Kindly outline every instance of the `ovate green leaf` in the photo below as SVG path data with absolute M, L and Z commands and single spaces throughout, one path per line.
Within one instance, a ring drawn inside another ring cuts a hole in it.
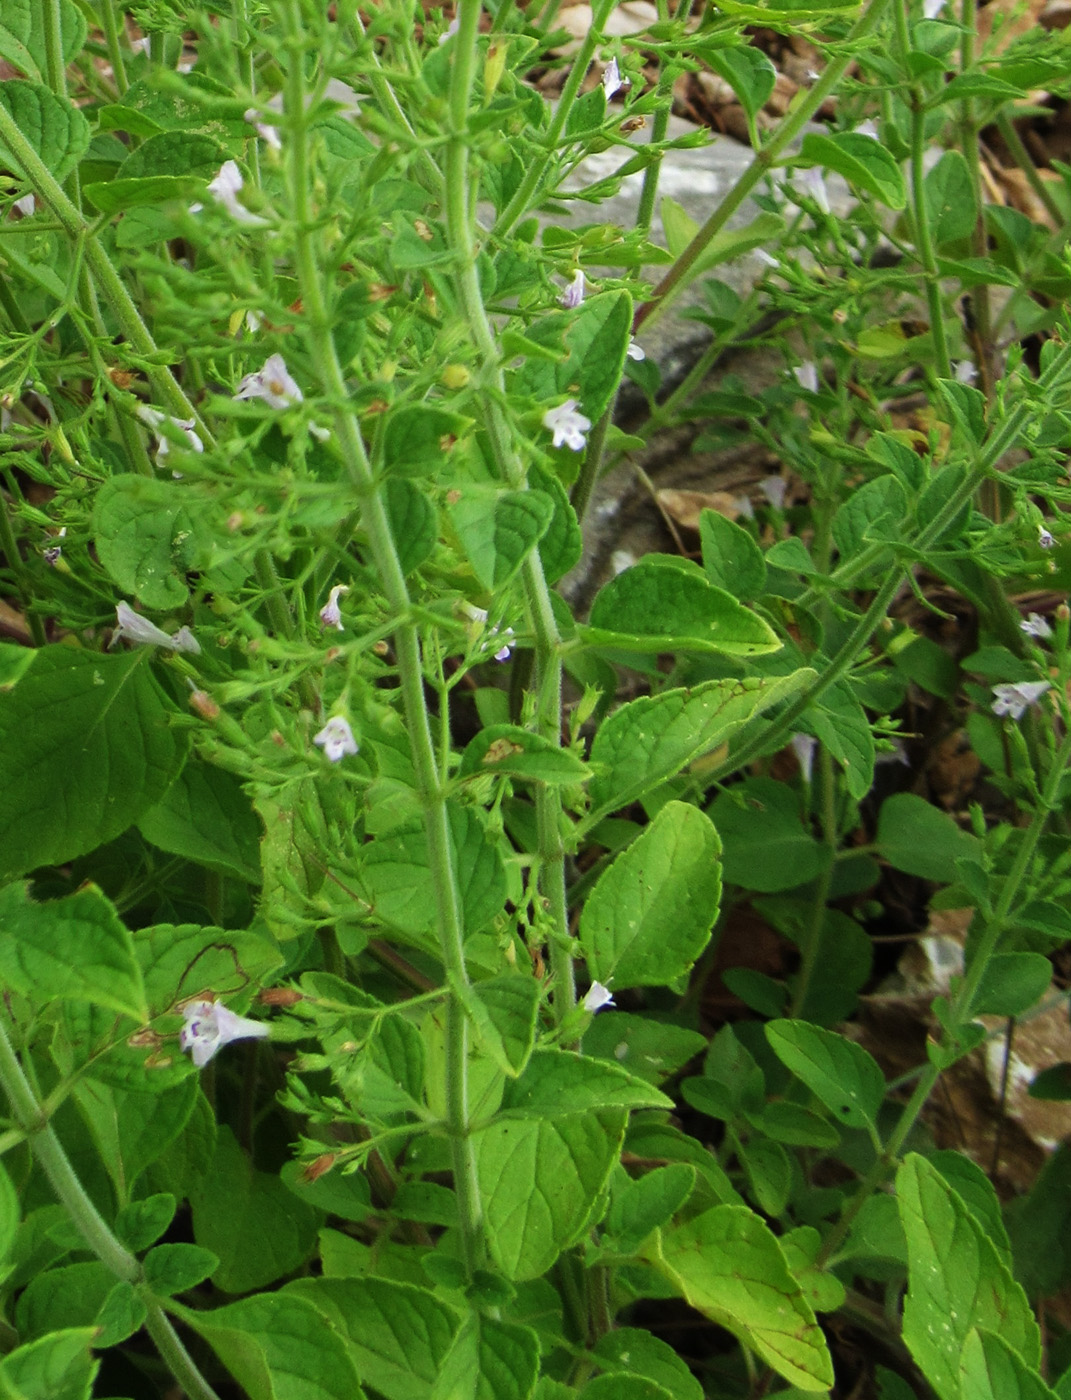
M 40 83 L 8 80 L 0 85 L 0 102 L 25 139 L 58 181 L 62 181 L 76 165 L 90 144 L 90 127 L 81 111 Z M 25 176 L 17 160 L 0 138 L 0 159 L 17 173 Z
M 812 133 L 805 134 L 802 146 L 802 158 L 806 164 L 825 167 L 838 173 L 859 190 L 870 193 L 892 210 L 904 209 L 906 202 L 906 188 L 903 175 L 895 159 L 882 143 L 864 134 L 853 132 L 841 132 L 829 136 Z
M 862 1047 L 839 1035 L 803 1021 L 781 1020 L 766 1024 L 766 1037 L 778 1058 L 798 1077 L 833 1114 L 837 1122 L 849 1127 L 861 1128 L 874 1125 L 885 1093 L 885 1080 L 877 1063 Z

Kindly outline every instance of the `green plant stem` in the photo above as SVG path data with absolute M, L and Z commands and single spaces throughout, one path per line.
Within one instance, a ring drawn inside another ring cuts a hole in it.
M 318 379 L 333 409 L 336 438 L 355 493 L 359 499 L 370 550 L 390 611 L 400 619 L 394 637 L 399 680 L 416 779 L 424 811 L 439 944 L 451 993 L 446 1016 L 447 1068 L 445 1087 L 447 1117 L 460 1219 L 459 1233 L 465 1267 L 471 1274 L 483 1257 L 483 1227 L 470 1132 L 468 1093 L 468 1027 L 461 999 L 469 990 L 460 899 L 455 876 L 446 799 L 425 702 L 419 636 L 412 618 L 408 591 L 383 497 L 378 489 L 348 398 L 345 379 L 334 342 L 318 264 L 309 199 L 311 179 L 303 65 L 306 43 L 301 0 L 287 0 L 285 9 L 289 55 L 286 94 L 290 138 L 287 144 L 287 169 L 294 222 L 295 259 L 303 305 L 307 338 Z
M 493 226 L 493 236 L 503 238 L 527 212 L 543 183 L 583 80 L 587 72 L 607 21 L 618 0 L 598 0 L 594 6 L 591 25 L 575 57 L 546 135 L 543 139 L 543 153 L 532 161 L 518 188 Z M 449 175 L 446 188 L 449 194 Z
M 832 757 L 825 745 L 820 745 L 816 756 L 821 787 L 821 821 L 823 836 L 830 857 L 816 884 L 811 921 L 803 946 L 800 966 L 795 983 L 789 1016 L 795 1018 L 800 1016 L 806 1004 L 818 965 L 829 896 L 835 864 L 837 838 L 835 773 Z
M 954 1050 L 959 1030 L 971 1022 L 974 1015 L 974 1001 L 1003 933 L 1048 821 L 1058 806 L 1058 791 L 1071 758 L 1071 732 L 1069 728 L 1051 761 L 1039 801 L 1030 825 L 1026 830 L 1010 869 L 1002 884 L 998 902 L 980 937 L 963 979 L 951 1000 L 941 1049 Z M 931 1060 L 924 1065 L 918 1082 L 879 1158 L 863 1180 L 844 1214 L 824 1242 L 816 1263 L 823 1264 L 838 1248 L 865 1202 L 894 1168 L 904 1144 L 929 1098 L 941 1073 L 940 1067 Z
M 483 367 L 477 389 L 493 455 L 502 479 L 514 490 L 526 489 L 526 473 L 501 406 L 506 396 L 500 356 L 479 287 L 471 209 L 467 123 L 474 79 L 480 0 L 461 0 L 449 95 L 450 133 L 446 148 L 445 174 L 447 238 L 455 259 L 455 277 L 459 298 Z M 541 891 L 548 904 L 555 931 L 550 943 L 555 1016 L 561 1021 L 576 1005 L 575 977 L 569 942 L 561 800 L 558 787 L 539 786 L 536 795 Z M 536 720 L 541 734 L 560 745 L 562 692 L 561 641 L 538 549 L 531 550 L 520 570 L 535 635 Z
M 910 160 L 911 198 L 916 252 L 922 267 L 938 377 L 950 379 L 952 374 L 947 342 L 939 275 L 925 198 L 926 104 L 922 83 L 913 82 L 908 89 L 911 118 L 911 156 Z M 896 0 L 893 11 L 900 60 L 906 73 L 911 46 L 908 24 L 908 0 Z
M 1066 227 L 1067 219 L 1045 181 L 1041 179 L 1036 166 L 1007 112 L 1002 111 L 997 115 L 996 125 L 1009 150 L 1035 195 L 1052 218 L 1058 231 Z
M 363 23 L 358 12 L 354 9 L 353 24 L 364 45 L 369 63 L 366 78 L 379 105 L 412 140 L 417 151 L 418 170 L 425 187 L 441 201 L 443 197 L 443 175 L 427 150 L 417 144 L 418 138 L 389 81 L 384 74 L 374 45 L 368 41 Z
M 985 258 L 988 252 L 988 237 L 984 219 L 983 184 L 981 172 L 981 156 L 973 100 L 968 97 L 963 100 L 960 127 L 962 152 L 970 173 L 977 215 L 971 241 L 974 257 Z M 977 359 L 982 388 L 988 399 L 992 391 L 991 348 L 993 344 L 989 287 L 982 283 L 971 291 L 971 303 L 974 326 L 974 343 L 978 348 Z M 962 0 L 960 11 L 961 36 L 960 43 L 960 70 L 962 74 L 971 73 L 975 63 L 977 11 L 975 0 Z
M 0 140 L 10 151 L 36 192 L 49 205 L 70 239 L 82 242 L 86 262 L 98 289 L 110 305 L 130 346 L 147 361 L 145 372 L 164 407 L 176 417 L 192 418 L 206 448 L 214 444 L 214 438 L 168 367 L 150 362 L 160 354 L 154 340 L 110 258 L 82 213 L 67 195 L 22 133 L 5 107 L 0 103 Z
M 147 1307 L 146 1327 L 173 1376 L 191 1400 L 219 1400 L 214 1391 L 202 1375 L 155 1297 L 145 1289 L 141 1264 L 115 1236 L 87 1194 L 47 1118 L 9 1040 L 5 1026 L 0 1021 L 0 1080 L 14 1119 L 29 1140 L 34 1157 L 43 1170 L 55 1194 L 93 1253 L 117 1278 L 134 1286 Z
M 637 312 L 634 327 L 637 331 L 643 324 L 659 318 L 685 286 L 696 263 L 711 242 L 754 189 L 770 172 L 783 152 L 787 149 L 837 86 L 854 59 L 856 46 L 876 28 L 890 0 L 873 0 L 844 39 L 840 55 L 830 61 L 813 87 L 800 90 L 795 104 L 785 116 L 765 146 L 761 149 L 730 191 L 697 232 L 655 289 L 651 297 Z
M 0 546 L 14 577 L 16 589 L 35 647 L 44 646 L 47 640 L 41 618 L 31 610 L 33 592 L 27 572 L 23 564 L 10 514 L 10 504 L 5 494 L 0 491 Z
M 105 37 L 109 61 L 112 68 L 118 96 L 122 97 L 129 85 L 125 67 L 122 45 L 120 39 L 121 19 L 116 10 L 115 0 L 100 0 L 98 11 Z

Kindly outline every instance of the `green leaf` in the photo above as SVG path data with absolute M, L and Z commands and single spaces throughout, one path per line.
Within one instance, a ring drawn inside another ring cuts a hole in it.
M 21 1339 L 28 1341 L 42 1337 L 58 1328 L 90 1326 L 94 1323 L 98 1313 L 115 1283 L 115 1276 L 101 1263 L 91 1260 L 45 1271 L 33 1279 L 19 1297 L 14 1316 Z
M 759 49 L 746 44 L 710 51 L 706 57 L 709 64 L 730 86 L 748 115 L 754 119 L 770 97 L 776 81 L 776 71 L 770 59 Z
M 829 864 L 830 854 L 804 827 L 799 814 L 799 795 L 785 784 L 768 778 L 747 779 L 720 794 L 708 810 L 723 845 L 723 877 L 727 883 L 766 893 L 777 892 L 809 883 Z
M 628 1255 L 637 1253 L 652 1232 L 663 1227 L 683 1206 L 695 1187 L 696 1173 L 694 1168 L 683 1162 L 651 1170 L 634 1179 L 621 1170 L 614 1180 L 609 1210 L 603 1222 L 603 1238 L 609 1237 L 611 1253 Z
M 977 838 L 959 828 L 950 816 L 915 794 L 901 793 L 885 799 L 879 816 L 876 842 L 881 856 L 897 869 L 931 880 L 947 883 L 956 880 L 956 860 L 961 858 L 977 862 L 980 856 L 980 847 Z
M 558 478 L 533 464 L 529 467 L 528 478 L 530 487 L 551 498 L 554 504 L 554 513 L 546 531 L 539 541 L 539 552 L 546 581 L 552 585 L 575 567 L 583 554 L 583 538 L 578 518 L 563 484 Z
M 363 1278 L 304 1278 L 287 1285 L 286 1293 L 298 1295 L 315 1306 L 343 1338 L 359 1376 L 388 1400 L 428 1400 L 460 1324 L 456 1310 L 428 1290 L 372 1276 Z
M 311 1256 L 322 1217 L 319 1212 L 297 1199 L 274 1174 L 255 1170 L 228 1127 L 220 1127 L 213 1163 L 192 1199 L 195 1242 L 222 1260 L 212 1282 L 225 1293 L 243 1293 L 266 1285 L 301 1266 Z
M 0 1361 L 0 1392 L 14 1400 L 88 1400 L 99 1364 L 91 1356 L 90 1349 L 98 1340 L 96 1329 L 89 1327 L 57 1331 L 12 1351 Z
M 131 1203 L 120 1210 L 115 1221 L 115 1231 L 120 1240 L 134 1253 L 139 1253 L 155 1242 L 166 1230 L 174 1217 L 177 1206 L 176 1198 L 165 1191 Z
M 583 908 L 578 936 L 589 968 L 596 980 L 616 989 L 645 985 L 662 985 L 686 974 L 706 944 L 719 908 L 721 888 L 720 841 L 711 822 L 698 808 L 673 800 L 665 805 L 637 840 L 618 855 L 596 884 Z
M 616 1111 L 596 1111 L 548 1121 L 538 1118 L 501 1118 L 472 1134 L 478 1185 L 488 1226 L 488 1243 L 493 1257 L 507 1277 L 516 1281 L 537 1278 L 548 1270 L 561 1252 L 583 1235 L 620 1151 L 626 1115 Z
M 979 986 L 970 1006 L 970 1015 L 995 1015 L 1003 1017 L 1017 1017 L 1035 1006 L 1051 984 L 1053 969 L 1049 959 L 1038 953 L 1020 952 L 994 955 L 986 966 Z
M 529 1400 L 538 1379 L 540 1351 L 537 1335 L 529 1328 L 487 1318 L 471 1311 L 457 1334 L 430 1395 L 430 1400 Z
M 154 1016 L 166 1012 L 182 1000 L 211 994 L 225 999 L 242 991 L 251 984 L 265 982 L 282 964 L 284 957 L 271 939 L 250 930 L 224 930 L 213 926 L 160 924 L 140 929 L 135 936 L 135 949 L 142 971 L 149 1005 Z
M 84 194 L 101 213 L 110 214 L 137 208 L 159 208 L 171 202 L 188 203 L 203 192 L 205 181 L 195 176 L 155 176 L 141 179 L 115 178 L 111 180 L 89 182 L 84 187 Z M 152 486 L 166 487 L 169 483 L 155 482 L 145 477 L 129 478 L 112 478 L 113 482 L 135 481 Z
M 812 166 L 821 166 L 839 173 L 852 185 L 871 194 L 892 210 L 902 210 L 906 204 L 906 189 L 903 175 L 893 155 L 881 142 L 860 133 L 843 132 L 830 135 L 807 133 L 804 137 L 801 150 L 802 164 Z
M 651 556 L 616 576 L 600 590 L 592 606 L 589 625 L 579 630 L 589 644 L 646 652 L 682 650 L 716 653 L 741 657 L 761 655 L 779 650 L 782 644 L 765 620 L 736 601 L 732 594 L 714 586 L 699 570 L 687 570 L 656 562 L 660 556 Z
M 0 1163 L 0 1267 L 10 1256 L 20 1224 L 20 1206 L 17 1194 L 6 1169 Z
M 311 1302 L 291 1291 L 253 1296 L 212 1311 L 198 1311 L 173 1305 L 177 1316 L 208 1342 L 228 1370 L 253 1400 L 364 1400 L 364 1392 L 343 1338 Z
M 541 316 L 528 333 L 533 343 L 544 350 L 565 350 L 561 359 L 550 359 L 538 354 L 530 356 L 512 376 L 511 390 L 516 396 L 533 398 L 548 408 L 569 395 L 579 400 L 583 412 L 594 424 L 608 406 L 622 375 L 632 322 L 632 300 L 625 291 L 602 293 L 589 297 L 578 310 Z
M 515 1077 L 523 1071 L 533 1050 L 540 997 L 539 985 L 532 976 L 514 973 L 474 983 L 464 999 L 465 1010 L 472 1021 L 482 1048 L 506 1074 Z
M 93 519 L 96 547 L 101 563 L 121 589 L 136 596 L 147 608 L 164 611 L 181 606 L 188 596 L 182 552 L 193 528 L 188 509 L 189 493 L 176 483 L 125 473 L 111 478 L 98 490 Z
M 501 1111 L 514 1116 L 548 1119 L 605 1109 L 670 1108 L 673 1102 L 646 1082 L 609 1063 L 590 1059 L 562 1050 L 544 1050 L 534 1052 L 521 1076 L 505 1086 Z
M 392 476 L 386 481 L 386 500 L 400 565 L 404 574 L 409 575 L 429 559 L 436 547 L 439 531 L 438 515 L 434 505 L 417 485 L 404 476 Z
M 908 1291 L 903 1310 L 903 1339 L 941 1400 L 962 1400 L 958 1361 L 969 1333 L 977 1327 L 996 1331 L 1018 1352 L 1028 1367 L 1036 1367 L 1040 1360 L 1040 1333 L 1024 1292 L 1001 1261 L 986 1232 L 937 1170 L 916 1153 L 908 1156 L 897 1173 L 896 1192 L 908 1247 Z
M 89 124 L 83 114 L 68 101 L 56 95 L 47 87 L 39 83 L 8 80 L 0 85 L 0 100 L 22 135 L 57 181 L 62 181 L 75 167 L 89 146 L 91 135 Z M 0 140 L 0 161 L 23 178 L 28 178 L 15 157 Z
M 807 711 L 803 726 L 813 732 L 844 768 L 849 793 L 857 802 L 867 795 L 873 783 L 875 748 L 872 730 L 861 705 L 846 682 L 839 682 L 827 688 L 818 702 Z
M 671 1281 L 690 1305 L 738 1337 L 789 1383 L 808 1392 L 830 1389 L 834 1380 L 831 1360 L 821 1331 L 797 1281 L 793 1278 L 776 1238 L 758 1216 L 744 1207 L 724 1205 L 712 1208 L 689 1223 L 665 1234 L 648 1256 L 652 1264 Z
M 14 687 L 29 668 L 37 653 L 31 648 L 10 644 L 0 643 L 0 693 L 6 692 Z
M 460 437 L 472 427 L 471 419 L 428 404 L 405 404 L 392 411 L 388 417 L 383 431 L 382 454 L 384 467 L 392 474 L 425 474 L 429 469 L 441 467 L 444 454 L 444 440 Z
M 48 70 L 45 31 L 46 6 L 38 0 L 4 0 L 3 13 L 0 19 L 0 56 L 30 79 L 40 81 Z M 87 35 L 86 21 L 72 0 L 60 0 L 59 9 L 62 60 L 65 68 L 83 48 Z
M 584 1034 L 583 1048 L 586 1055 L 613 1061 L 633 1074 L 656 1084 L 678 1070 L 705 1048 L 707 1038 L 687 1028 L 631 1013 L 607 1010 L 597 1016 Z
M 120 1202 L 128 1200 L 133 1186 L 143 1171 L 162 1156 L 182 1132 L 190 1118 L 198 1095 L 197 1079 L 188 1073 L 179 1083 L 155 1088 L 145 1083 L 146 1073 L 142 1066 L 141 1082 L 131 1089 L 126 1089 L 88 1077 L 75 1084 L 73 1094 L 112 1179 Z
M 877 1063 L 863 1048 L 837 1034 L 803 1021 L 783 1020 L 766 1024 L 764 1029 L 771 1048 L 785 1066 L 802 1081 L 833 1114 L 837 1122 L 847 1127 L 860 1128 L 873 1127 L 885 1093 L 885 1080 Z
M 95 1324 L 98 1333 L 94 1348 L 101 1349 L 113 1346 L 137 1333 L 144 1324 L 147 1314 L 146 1304 L 130 1282 L 124 1281 L 116 1282 L 102 1304 L 95 1318 Z
M 591 1353 L 607 1380 L 612 1378 L 619 1384 L 627 1378 L 643 1378 L 656 1383 L 674 1400 L 704 1400 L 704 1391 L 683 1360 L 667 1343 L 644 1329 L 632 1327 L 616 1327 L 598 1340 Z M 607 1400 L 620 1392 L 606 1389 Z
M 963 1153 L 949 1149 L 936 1151 L 927 1159 L 968 1208 L 995 1249 L 1002 1263 L 1014 1274 L 1012 1250 L 1004 1220 L 1002 1205 L 991 1182 L 981 1167 Z M 1017 1197 L 1016 1202 L 1021 1203 L 1029 1198 Z M 1045 1170 L 1050 1167 L 1054 1159 L 1050 1158 Z
M 895 475 L 887 474 L 868 482 L 850 494 L 837 510 L 832 527 L 834 541 L 843 561 L 851 560 L 873 542 L 884 542 L 897 539 L 907 516 L 907 498 L 901 482 Z
M 119 168 L 118 177 L 121 181 L 159 177 L 196 176 L 206 180 L 214 178 L 228 156 L 227 149 L 211 136 L 189 131 L 170 131 L 151 136 L 132 151 Z
M 217 872 L 257 885 L 261 881 L 259 845 L 262 827 L 238 779 L 224 769 L 191 758 L 160 801 L 141 815 L 136 825 L 144 838 L 160 849 Z
M 507 775 L 514 778 L 554 785 L 584 782 L 591 774 L 591 770 L 575 752 L 561 747 L 551 739 L 514 725 L 498 724 L 484 729 L 465 747 L 457 774 L 462 777 L 486 773 Z
M 469 484 L 450 494 L 461 497 L 448 506 L 449 515 L 474 572 L 481 585 L 489 592 L 500 590 L 514 575 L 548 528 L 555 511 L 552 499 L 538 491 L 506 491 L 488 486 Z
M 748 1181 L 749 1194 L 767 1216 L 780 1216 L 785 1209 L 793 1183 L 791 1161 L 784 1148 L 778 1143 L 758 1137 L 739 1144 L 738 1156 Z
M 930 226 L 932 237 L 937 245 L 966 238 L 973 232 L 977 219 L 977 201 L 967 162 L 959 151 L 949 149 L 925 175 L 924 186 L 925 216 Z
M 1036 1370 L 1029 1368 L 1011 1346 L 998 1334 L 984 1329 L 972 1328 L 965 1339 L 959 1361 L 959 1372 L 962 1400 L 1057 1400 L 1057 1394 L 1042 1379 Z
M 657 696 L 642 697 L 622 706 L 603 722 L 592 745 L 590 760 L 593 767 L 603 766 L 589 785 L 592 813 L 589 821 L 623 807 L 685 768 L 690 762 L 726 742 L 746 722 L 768 708 L 791 697 L 812 680 L 815 673 L 805 669 L 774 679 L 714 680 L 690 688 L 665 691 Z
M 143 1261 L 146 1285 L 156 1297 L 163 1297 L 187 1291 L 212 1276 L 221 1261 L 212 1251 L 187 1243 L 162 1244 L 150 1250 Z
M 61 644 L 38 649 L 28 672 L 11 691 L 0 692 L 0 751 L 6 755 L 4 781 L 0 786 L 0 880 L 87 853 L 120 834 L 161 797 L 182 766 L 188 745 L 184 736 L 168 727 L 171 708 L 150 672 L 151 648 L 143 648 L 118 656 L 104 656 Z
M 104 895 L 92 885 L 62 899 L 35 904 L 29 897 L 27 884 L 14 884 L 0 891 L 0 980 L 10 990 L 29 999 L 35 1008 L 63 998 L 87 1002 L 127 1015 L 142 1025 L 150 1018 L 144 988 L 130 933 Z
M 767 573 L 765 559 L 760 548 L 747 530 L 714 510 L 704 509 L 700 512 L 699 528 L 704 570 L 713 584 L 743 602 L 749 601 L 765 591 Z
M 437 939 L 429 941 L 435 927 L 435 890 L 429 861 L 426 831 L 422 823 L 410 823 L 366 845 L 363 850 L 362 879 L 377 916 L 408 936 L 438 951 Z M 506 875 L 499 849 L 472 808 L 451 804 L 448 808 L 453 860 L 467 934 L 478 932 L 503 909 L 507 893 Z

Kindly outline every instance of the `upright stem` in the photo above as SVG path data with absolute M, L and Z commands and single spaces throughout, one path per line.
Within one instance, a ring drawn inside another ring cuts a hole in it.
M 120 17 L 116 15 L 115 0 L 102 0 L 99 11 L 107 48 L 109 61 L 111 65 L 118 95 L 121 98 L 128 88 L 128 83 L 122 46 L 120 39 Z
M 450 988 L 446 1022 L 447 1059 L 446 1112 L 460 1216 L 460 1236 L 465 1265 L 471 1273 L 483 1255 L 481 1211 L 470 1132 L 467 1073 L 468 1027 L 461 1001 L 469 986 L 464 950 L 464 930 L 454 868 L 446 799 L 425 702 L 419 638 L 386 507 L 375 480 L 356 421 L 348 405 L 345 379 L 335 346 L 318 263 L 310 198 L 309 146 L 303 65 L 307 42 L 301 0 L 285 0 L 289 57 L 286 92 L 290 137 L 287 147 L 295 256 L 309 347 L 321 387 L 333 410 L 337 442 L 354 491 L 361 504 L 363 521 L 380 584 L 392 614 L 400 619 L 394 638 L 401 693 L 418 787 L 423 805 L 440 949 Z
M 482 363 L 479 389 L 484 420 L 500 475 L 512 489 L 526 489 L 526 474 L 501 405 L 507 398 L 500 356 L 479 288 L 471 210 L 467 128 L 475 66 L 480 0 L 461 0 L 449 97 L 450 133 L 446 149 L 446 216 L 448 241 L 454 254 L 457 291 Z M 561 799 L 557 787 L 540 786 L 536 796 L 541 888 L 555 926 L 550 948 L 555 987 L 554 1008 L 559 1021 L 577 1004 L 568 933 Z M 537 717 L 540 733 L 560 744 L 562 687 L 560 651 L 561 641 L 538 550 L 533 549 L 522 566 L 522 576 L 535 634 Z
M 636 313 L 635 328 L 660 317 L 684 287 L 698 259 L 759 182 L 768 175 L 779 157 L 791 144 L 837 86 L 848 67 L 855 61 L 857 44 L 875 29 L 889 0 L 873 0 L 843 42 L 840 55 L 829 62 L 818 81 L 809 89 L 801 89 L 797 100 L 768 142 L 757 154 L 731 190 L 702 226 L 655 289 L 651 297 Z
M 89 1197 L 54 1132 L 15 1053 L 4 1026 L 0 1020 L 0 1083 L 9 1103 L 14 1120 L 30 1142 L 32 1151 L 57 1197 L 95 1255 L 118 1279 L 135 1286 L 147 1309 L 146 1326 L 167 1366 L 190 1400 L 220 1400 L 200 1372 L 155 1297 L 145 1288 L 142 1267 L 134 1255 L 117 1239 Z

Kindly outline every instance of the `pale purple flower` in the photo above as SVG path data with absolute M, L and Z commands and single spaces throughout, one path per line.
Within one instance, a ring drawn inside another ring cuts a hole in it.
M 319 616 L 324 627 L 333 626 L 340 630 L 344 629 L 338 600 L 340 595 L 350 592 L 349 586 L 344 584 L 334 585 L 330 590 L 328 601 L 320 611 Z
M 238 201 L 237 194 L 243 188 L 244 180 L 235 161 L 229 159 L 221 166 L 220 170 L 207 187 L 208 191 L 236 222 L 251 227 L 266 227 L 267 220 L 253 213 Z M 190 213 L 200 212 L 204 205 L 198 203 L 190 206 Z
M 994 715 L 999 717 L 1008 716 L 1014 720 L 1018 721 L 1028 707 L 1037 703 L 1042 695 L 1052 688 L 1050 682 L 1022 682 L 1014 684 L 1002 684 L 993 687 L 994 700 L 992 707 Z
M 186 626 L 170 636 L 146 618 L 135 612 L 126 602 L 121 602 L 116 608 L 118 625 L 112 636 L 110 646 L 114 646 L 123 636 L 136 644 L 160 646 L 172 650 L 200 654 L 201 647 Z
M 310 422 L 308 426 L 309 433 L 319 442 L 323 443 L 329 439 L 331 435 L 330 429 L 315 422 Z
M 572 281 L 558 299 L 561 306 L 568 310 L 577 309 L 583 303 L 585 292 L 585 280 L 583 271 L 577 268 Z
M 340 114 L 350 119 L 359 113 L 359 104 L 366 99 L 357 93 L 352 87 L 336 78 L 330 78 L 321 95 L 323 99 L 337 103 L 342 109 Z M 278 92 L 269 99 L 265 106 L 271 113 L 280 114 L 284 111 L 284 92 Z M 304 94 L 304 110 L 308 111 L 317 95 L 310 91 Z
M 184 433 L 193 451 L 197 453 L 204 453 L 203 443 L 196 431 L 194 419 L 179 420 L 163 413 L 149 405 L 141 404 L 137 410 L 137 415 L 157 436 L 157 446 L 156 459 L 159 464 L 169 454 L 170 446 L 169 438 L 159 430 L 165 425 Z
M 56 566 L 62 554 L 62 547 L 59 543 L 47 547 L 42 550 L 42 555 L 46 563 L 52 567 Z M 62 527 L 58 532 L 55 538 L 61 540 L 65 537 L 67 532 L 66 527 Z
M 932 20 L 936 19 L 945 5 L 946 0 L 924 0 L 923 7 L 924 18 L 928 20 Z
M 1043 549 L 1048 550 L 1053 548 L 1055 544 L 1055 539 L 1051 532 L 1042 524 L 1038 525 L 1038 540 L 1039 546 Z
M 626 357 L 636 362 L 646 360 L 646 354 L 642 347 L 631 337 L 626 352 Z
M 826 215 L 832 213 L 824 178 L 820 169 L 812 167 L 804 170 L 797 170 L 793 177 L 792 184 L 797 192 L 814 200 L 821 212 Z
M 586 445 L 586 434 L 591 428 L 591 421 L 577 411 L 578 400 L 568 399 L 562 404 L 549 410 L 544 414 L 542 422 L 545 427 L 553 432 L 553 447 L 567 446 L 574 451 L 583 450 Z
M 854 128 L 855 134 L 859 134 L 875 140 L 880 140 L 878 129 L 874 121 L 869 118 Z
M 438 42 L 440 46 L 445 43 L 458 32 L 460 16 L 455 15 L 454 19 L 451 20 L 447 28 L 439 38 Z
M 256 108 L 249 108 L 244 113 L 244 120 L 253 126 L 258 136 L 265 141 L 266 145 L 275 152 L 282 152 L 282 142 L 277 128 L 273 125 L 260 121 L 260 114 Z
M 182 1010 L 185 1023 L 180 1033 L 180 1044 L 183 1051 L 189 1052 L 195 1068 L 203 1068 L 223 1046 L 235 1040 L 268 1038 L 270 1032 L 267 1024 L 249 1019 L 232 1012 L 218 1001 L 197 1000 L 186 1004 Z
M 344 717 L 336 715 L 330 718 L 313 740 L 314 744 L 323 748 L 326 757 L 333 763 L 338 763 L 345 755 L 356 755 L 360 750 L 349 723 Z
M 801 388 L 812 393 L 818 393 L 819 389 L 818 375 L 816 366 L 813 362 L 807 361 L 800 365 L 794 366 L 792 372 Z
M 802 733 L 797 733 L 791 736 L 790 744 L 798 760 L 803 778 L 806 783 L 811 784 L 814 758 L 817 747 L 817 741 L 813 736 Z
M 247 309 L 244 317 L 246 329 L 252 334 L 256 334 L 262 329 L 264 322 L 264 316 L 260 311 L 253 309 Z
M 759 488 L 769 504 L 776 510 L 782 509 L 787 489 L 787 481 L 781 476 L 771 475 L 759 481 Z
M 511 648 L 515 641 L 515 633 L 513 629 L 508 627 L 504 629 L 497 625 L 490 629 L 488 636 L 491 641 L 500 637 L 502 644 L 494 654 L 494 660 L 501 662 L 508 660 L 511 654 Z M 488 615 L 486 610 L 474 606 L 466 601 L 462 601 L 460 605 L 461 611 L 473 621 L 483 626 L 487 625 Z
M 770 268 L 775 269 L 780 266 L 779 260 L 764 249 L 758 248 L 753 250 L 755 255 L 760 261 Z
M 972 361 L 964 359 L 955 363 L 953 367 L 955 380 L 960 384 L 969 385 L 977 378 L 978 372 L 977 368 Z
M 1050 640 L 1053 634 L 1050 625 L 1044 617 L 1036 612 L 1031 612 L 1027 619 L 1020 622 L 1020 630 L 1029 637 L 1039 640 Z
M 733 498 L 731 503 L 738 515 L 749 520 L 754 519 L 754 508 L 750 499 L 747 495 L 743 495 Z
M 618 61 L 615 55 L 604 68 L 602 76 L 602 82 L 606 99 L 608 102 L 622 87 L 630 85 L 630 81 L 621 77 Z
M 132 41 L 131 45 L 132 51 L 136 54 L 141 54 L 148 55 L 150 48 L 150 39 L 147 35 Z
M 607 1006 L 612 1006 L 616 1005 L 610 990 L 598 981 L 594 981 L 583 998 L 583 1009 L 590 1013 L 595 1013 Z
M 289 373 L 283 357 L 277 353 L 268 358 L 261 370 L 247 375 L 241 381 L 233 396 L 236 399 L 262 399 L 272 408 L 280 410 L 301 402 L 303 397 L 301 390 Z
M 35 197 L 33 193 L 30 193 L 14 201 L 14 208 L 24 217 L 28 217 L 34 214 L 35 210 Z

